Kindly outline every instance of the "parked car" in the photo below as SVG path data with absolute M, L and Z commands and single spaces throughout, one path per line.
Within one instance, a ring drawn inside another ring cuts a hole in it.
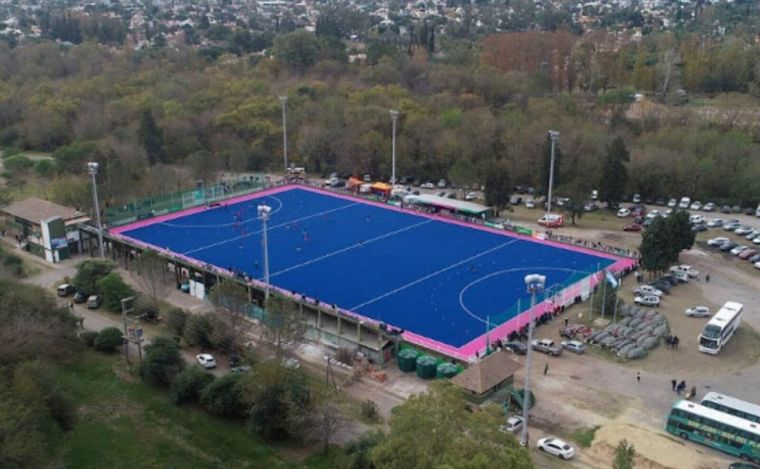
M 591 212 L 595 211 L 599 209 L 599 206 L 594 202 L 586 202 L 588 203 L 584 204 L 584 211 L 587 212 Z
M 702 209 L 702 205 L 700 201 L 693 201 L 689 208 L 692 210 L 700 210 Z
M 738 243 L 732 242 L 734 241 L 730 241 L 720 246 L 721 251 L 725 252 L 729 252 L 730 251 L 734 248 L 738 246 Z
M 723 245 L 725 243 L 730 241 L 728 238 L 724 237 L 717 237 L 711 239 L 707 241 L 708 246 L 719 247 Z
M 212 369 L 217 366 L 215 358 L 210 354 L 203 353 L 196 356 L 196 360 L 203 368 L 208 369 Z
M 562 341 L 561 344 L 562 348 L 571 352 L 578 354 L 584 354 L 586 350 L 586 345 L 581 342 L 577 340 L 569 340 L 567 341 Z
M 448 186 L 448 182 L 444 179 L 440 179 L 437 184 L 437 187 L 440 188 L 445 188 Z
M 533 209 L 535 208 L 535 204 L 534 200 L 530 199 L 525 201 L 525 207 L 529 209 Z
M 434 189 L 435 187 L 435 186 L 432 182 L 428 181 L 426 182 L 424 182 L 420 187 L 424 189 Z
M 57 295 L 60 297 L 66 297 L 71 294 L 75 292 L 75 288 L 70 284 L 62 284 L 57 287 Z
M 507 433 L 516 433 L 522 430 L 523 424 L 523 418 L 519 416 L 512 416 L 507 418 L 507 422 L 499 427 L 500 430 Z
M 751 240 L 758 236 L 760 233 L 758 230 L 753 228 L 745 237 L 745 239 Z
M 722 227 L 724 224 L 724 220 L 719 218 L 714 218 L 707 221 L 707 226 L 710 228 L 715 228 Z
M 734 230 L 733 230 L 735 234 L 741 236 L 749 234 L 753 229 L 751 226 L 747 225 L 744 225 L 740 226 Z
M 743 260 L 746 260 L 758 253 L 759 252 L 755 249 L 749 248 L 739 253 L 738 257 Z
M 723 226 L 724 231 L 733 231 L 741 227 L 741 223 L 736 222 L 728 221 L 730 222 L 726 222 Z
M 710 212 L 714 211 L 716 209 L 716 205 L 714 203 L 710 202 L 707 202 L 702 208 L 703 211 Z
M 617 213 L 617 216 L 622 218 L 627 217 L 631 215 L 631 211 L 629 209 L 625 208 L 620 208 Z
M 760 270 L 760 261 L 757 262 L 752 265 L 755 267 L 755 268 Z
M 635 296 L 634 303 L 640 306 L 647 306 L 654 307 L 660 305 L 660 298 L 655 295 L 647 295 L 643 296 Z
M 679 208 L 682 209 L 688 209 L 691 201 L 689 197 L 683 196 L 685 197 L 682 197 L 678 205 Z
M 760 253 L 759 253 L 752 256 L 748 259 L 749 262 L 753 264 L 757 262 L 760 262 Z
M 753 244 L 760 244 L 760 235 L 757 236 L 757 237 L 752 240 Z
M 708 230 L 707 226 L 704 224 L 696 224 L 692 226 L 691 231 L 694 232 L 703 232 Z
M 723 205 L 722 207 L 721 205 L 721 213 L 723 213 L 727 214 L 731 213 L 731 207 L 727 205 Z
M 699 276 L 699 271 L 693 268 L 692 266 L 684 264 L 677 265 L 671 266 L 670 271 L 672 273 L 684 272 L 689 276 L 687 277 L 695 278 Z
M 689 216 L 689 223 L 694 224 L 703 224 L 705 221 L 704 216 L 697 214 Z
M 88 297 L 86 305 L 88 309 L 98 309 L 102 302 L 102 297 L 98 295 L 92 295 Z
M 743 213 L 740 205 L 735 205 L 731 207 L 731 212 L 737 214 Z
M 730 250 L 730 253 L 735 256 L 737 256 L 742 252 L 747 249 L 748 249 L 748 247 L 743 245 L 738 245 L 736 246 Z
M 755 214 L 755 209 L 751 208 L 752 207 L 747 207 L 743 209 L 743 213 L 746 215 L 750 216 Z
M 595 201 L 596 200 L 598 199 L 598 190 L 592 190 L 591 193 L 591 199 Z
M 564 219 L 562 215 L 556 214 L 545 214 L 538 220 L 538 224 L 547 228 L 556 228 L 564 226 Z
M 689 317 L 708 317 L 711 315 L 708 307 L 704 306 L 694 306 L 696 307 L 689 308 L 685 310 L 685 315 Z
M 632 292 L 640 296 L 653 295 L 659 297 L 663 295 L 663 292 L 655 287 L 650 285 L 642 285 L 635 288 Z
M 677 271 L 673 273 L 673 275 L 675 279 L 678 283 L 688 283 L 689 279 L 689 274 L 685 272 L 681 271 Z
M 662 280 L 657 280 L 651 283 L 651 286 L 656 288 L 664 293 L 664 294 L 669 295 L 671 292 L 673 286 L 670 282 L 660 279 Z
M 525 355 L 527 352 L 527 346 L 521 342 L 515 341 L 509 341 L 503 344 L 505 349 L 509 350 L 518 355 Z
M 89 297 L 90 296 L 85 293 L 81 291 L 77 291 L 74 295 L 73 299 L 74 303 L 79 304 L 85 303 Z
M 647 219 L 653 219 L 657 217 L 662 212 L 658 211 L 660 210 L 654 209 L 648 212 L 646 216 Z
M 623 231 L 632 232 L 640 232 L 642 229 L 642 225 L 635 223 L 634 224 L 630 224 L 623 227 Z
M 641 195 L 637 193 L 633 195 L 632 200 L 633 203 L 637 204 L 641 202 Z
M 568 460 L 574 457 L 575 451 L 573 447 L 561 439 L 554 437 L 548 437 L 537 440 L 537 448 L 540 450 L 561 458 L 562 459 Z
M 553 341 L 549 339 L 542 339 L 538 340 L 532 340 L 531 346 L 533 350 L 548 354 L 552 356 L 558 356 L 562 354 L 562 348 L 555 345 Z
M 670 198 L 667 204 L 667 206 L 671 208 L 675 208 L 678 202 L 677 201 L 675 198 Z
M 473 192 L 470 192 L 465 195 L 465 200 L 467 201 L 471 201 L 476 199 L 477 197 L 477 193 Z M 519 201 L 518 203 L 515 205 L 519 205 Z

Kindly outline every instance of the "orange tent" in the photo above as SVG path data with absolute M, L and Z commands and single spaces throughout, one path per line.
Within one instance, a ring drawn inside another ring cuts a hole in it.
M 387 196 L 391 193 L 392 187 L 391 185 L 385 183 L 379 182 L 375 182 L 377 183 L 372 184 L 371 189 L 373 192 L 380 193 Z
M 350 177 L 348 180 L 347 184 L 347 188 L 352 189 L 357 188 L 363 184 L 364 184 L 364 181 L 358 178 L 354 177 Z

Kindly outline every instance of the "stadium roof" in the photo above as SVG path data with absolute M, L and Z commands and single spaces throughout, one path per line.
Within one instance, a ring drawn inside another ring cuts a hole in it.
M 422 194 L 420 195 L 409 195 L 404 198 L 405 202 L 417 204 L 428 205 L 447 209 L 469 214 L 479 215 L 490 210 L 490 207 L 475 203 L 428 194 Z
M 21 201 L 15 202 L 1 209 L 0 212 L 2 212 L 21 219 L 35 223 L 39 223 L 43 220 L 55 217 L 59 217 L 65 221 L 83 218 L 84 214 L 75 209 L 37 198 L 32 197 Z
M 452 382 L 467 390 L 480 395 L 485 393 L 512 376 L 523 366 L 511 358 L 509 353 L 502 351 L 495 351 L 477 362 L 471 365 L 465 370 L 451 379 Z

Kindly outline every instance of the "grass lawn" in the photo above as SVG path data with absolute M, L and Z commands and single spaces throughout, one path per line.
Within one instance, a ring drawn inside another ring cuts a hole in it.
M 64 383 L 79 406 L 78 418 L 74 429 L 57 437 L 53 443 L 57 461 L 63 466 L 80 468 L 159 467 L 163 468 L 264 467 L 271 469 L 285 467 L 312 467 L 311 461 L 300 462 L 289 460 L 257 436 L 248 432 L 243 423 L 221 420 L 196 407 L 178 407 L 171 403 L 164 391 L 147 386 L 138 379 L 126 373 L 121 356 L 105 356 L 88 351 L 81 354 L 77 362 L 64 367 L 62 375 Z M 315 467 L 327 467 L 328 462 L 321 458 L 315 458 Z

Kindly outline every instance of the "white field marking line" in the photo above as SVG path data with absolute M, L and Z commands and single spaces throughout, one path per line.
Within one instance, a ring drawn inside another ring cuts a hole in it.
M 414 229 L 420 226 L 433 222 L 435 220 L 427 219 L 421 222 L 401 228 L 355 244 L 340 249 L 323 255 L 293 266 L 284 269 L 274 273 L 270 274 L 270 278 L 293 270 L 297 269 L 342 253 L 350 250 L 359 248 L 367 244 L 384 239 L 409 230 Z
M 238 221 L 229 223 L 217 224 L 210 224 L 206 225 L 198 224 L 193 225 L 191 224 L 178 224 L 167 222 L 157 223 L 160 225 L 177 228 L 195 229 L 212 228 L 219 228 L 232 226 L 246 224 L 253 221 L 258 220 L 258 216 L 253 217 Z M 274 199 L 279 203 L 279 207 L 271 212 L 270 216 L 274 215 L 282 209 L 284 204 L 280 199 L 274 196 L 264 196 L 266 197 Z M 261 199 L 255 199 L 262 201 Z
M 349 208 L 361 204 L 357 202 L 338 207 L 295 219 L 287 221 L 277 225 L 269 226 L 268 229 L 269 231 L 298 222 Z M 222 245 L 231 242 L 259 234 L 263 232 L 263 230 L 259 230 L 257 231 L 238 236 L 214 243 L 187 251 L 181 254 L 186 255 Z
M 477 258 L 503 248 L 520 240 L 521 239 L 516 239 L 503 243 L 480 253 L 474 255 L 438 270 L 383 294 L 360 304 L 347 309 L 355 312 L 359 309 L 382 299 L 395 294 L 417 284 L 427 280 L 446 271 L 471 261 Z

